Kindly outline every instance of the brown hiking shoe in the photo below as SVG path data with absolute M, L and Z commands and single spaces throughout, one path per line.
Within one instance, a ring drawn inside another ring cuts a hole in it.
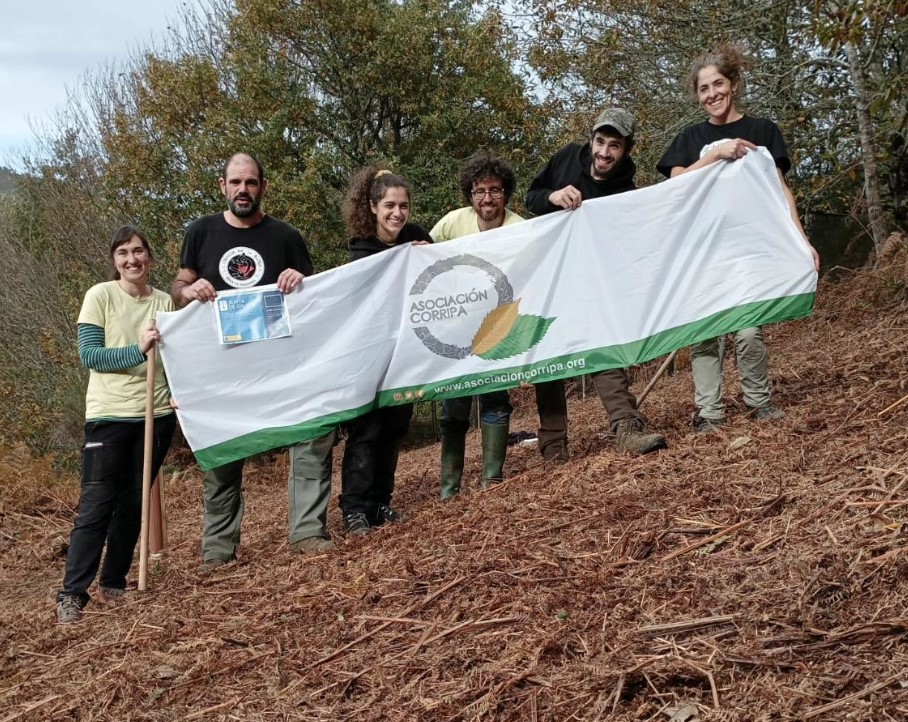
M 642 455 L 668 447 L 665 437 L 659 434 L 648 432 L 646 424 L 642 420 L 634 418 L 627 418 L 617 422 L 615 431 L 618 450 L 623 453 Z

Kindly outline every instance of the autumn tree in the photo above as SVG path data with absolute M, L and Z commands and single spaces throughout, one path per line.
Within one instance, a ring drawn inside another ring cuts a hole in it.
M 216 183 L 224 157 L 236 150 L 250 150 L 263 161 L 270 183 L 267 211 L 298 226 L 312 247 L 317 269 L 326 269 L 346 259 L 339 205 L 349 176 L 362 164 L 379 157 L 389 161 L 413 183 L 416 218 L 428 224 L 462 202 L 456 184 L 456 169 L 477 147 L 492 146 L 510 158 L 524 180 L 536 165 L 536 151 L 547 128 L 544 116 L 528 91 L 512 30 L 496 6 L 436 0 L 353 0 L 343 3 L 314 0 L 210 0 L 203 6 L 185 9 L 182 24 L 161 47 L 144 50 L 119 66 L 92 70 L 43 142 L 47 156 L 25 160 L 30 180 L 21 187 L 22 205 L 0 225 L 0 248 L 25 269 L 53 265 L 41 300 L 57 312 L 37 315 L 33 324 L 19 325 L 13 312 L 0 321 L 0 331 L 8 341 L 2 355 L 2 382 L 19 388 L 11 429 L 21 429 L 22 410 L 44 404 L 59 413 L 62 397 L 81 398 L 81 381 L 75 362 L 74 318 L 86 287 L 107 277 L 106 241 L 112 228 L 127 221 L 145 230 L 158 256 L 157 282 L 164 286 L 176 271 L 183 228 L 195 217 L 224 208 Z M 65 367 L 66 388 L 50 389 L 16 366 L 16 353 L 48 348 L 30 359 L 34 370 L 50 376 Z M 36 278 L 22 273 L 7 290 L 10 297 L 31 298 Z M 49 439 L 50 420 L 32 436 Z M 79 418 L 70 413 L 70 429 Z
M 815 3 L 813 25 L 817 38 L 831 55 L 838 58 L 846 73 L 858 131 L 856 144 L 860 150 L 860 162 L 863 173 L 863 194 L 875 251 L 880 253 L 888 233 L 887 210 L 895 220 L 905 221 L 904 205 L 908 192 L 908 90 L 908 1 L 834 3 L 821 0 Z M 880 182 L 883 176 L 889 181 L 884 187 Z
M 888 160 L 880 145 L 868 153 L 863 138 L 904 137 L 906 2 L 801 3 L 790 0 L 760 0 L 745 4 L 698 0 L 567 0 L 517 2 L 514 19 L 525 41 L 527 58 L 544 84 L 547 106 L 567 119 L 575 135 L 584 131 L 595 112 L 605 104 L 625 105 L 637 114 L 641 131 L 637 153 L 643 182 L 659 180 L 652 169 L 665 147 L 684 125 L 703 118 L 684 82 L 692 59 L 722 42 L 741 44 L 754 60 L 743 105 L 746 112 L 774 119 L 781 127 L 792 152 L 794 168 L 790 178 L 803 212 L 837 210 L 848 207 L 858 188 L 856 181 L 861 174 L 872 184 L 877 172 L 866 161 L 876 157 Z M 887 208 L 885 187 L 876 223 L 899 203 L 896 195 L 890 196 Z M 859 50 L 857 65 L 848 59 L 846 38 Z M 865 80 L 865 93 L 857 93 L 855 80 Z M 833 4 L 846 10 L 831 11 Z M 897 168 L 897 158 L 888 167 Z

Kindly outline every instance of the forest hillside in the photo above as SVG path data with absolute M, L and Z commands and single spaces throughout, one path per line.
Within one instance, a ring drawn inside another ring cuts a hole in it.
M 692 383 L 685 363 L 657 386 L 643 408 L 671 448 L 637 459 L 617 454 L 598 398 L 583 395 L 580 380 L 570 383 L 572 461 L 547 470 L 533 447 L 512 446 L 505 483 L 480 492 L 478 435 L 471 432 L 468 451 L 471 488 L 451 502 L 438 502 L 438 444 L 414 443 L 402 453 L 395 502 L 410 518 L 357 539 L 345 539 L 334 503 L 328 520 L 337 548 L 319 556 L 295 556 L 286 544 L 286 457 L 277 453 L 247 468 L 247 509 L 239 561 L 204 577 L 196 576 L 201 528 L 201 474 L 180 456 L 165 474 L 170 546 L 154 566 L 148 593 L 133 592 L 122 606 L 88 605 L 83 623 L 56 627 L 53 599 L 63 575 L 64 554 L 78 493 L 77 482 L 17 448 L 0 465 L 0 720 L 251 720 L 644 720 L 748 722 L 776 720 L 862 720 L 884 722 L 908 719 L 908 324 L 904 250 L 895 249 L 882 270 L 845 272 L 821 284 L 813 317 L 767 329 L 775 400 L 788 417 L 772 425 L 747 419 L 731 358 L 725 364 L 731 424 L 714 436 L 692 432 Z M 536 421 L 531 389 L 519 389 L 512 430 L 534 430 Z M 635 370 L 637 390 L 653 369 Z

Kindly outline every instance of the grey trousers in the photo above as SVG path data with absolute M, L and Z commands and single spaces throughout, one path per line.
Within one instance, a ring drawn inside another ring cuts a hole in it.
M 333 431 L 328 434 L 290 447 L 290 470 L 288 482 L 290 543 L 312 536 L 327 537 L 326 520 L 331 488 L 331 454 L 337 432 Z M 208 471 L 204 479 L 204 527 L 202 545 L 203 559 L 234 559 L 240 540 L 240 531 L 244 508 L 242 489 L 242 477 L 245 460 L 239 460 Z
M 309 537 L 327 537 L 327 511 L 331 493 L 332 459 L 332 450 L 336 440 L 336 430 L 326 435 L 294 446 L 289 449 L 290 468 L 288 482 L 289 542 L 293 543 Z
M 718 420 L 726 417 L 722 397 L 722 373 L 726 338 L 722 336 L 699 343 L 691 348 L 691 361 L 695 390 L 695 399 L 701 418 Z M 755 327 L 740 330 L 734 334 L 736 354 L 743 396 L 746 405 L 752 408 L 764 407 L 770 400 L 770 390 L 768 364 L 768 353 L 761 328 Z

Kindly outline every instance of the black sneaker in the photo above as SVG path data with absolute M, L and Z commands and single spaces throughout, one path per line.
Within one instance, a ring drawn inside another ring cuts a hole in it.
M 82 619 L 82 612 L 85 602 L 79 597 L 75 595 L 60 595 L 57 602 L 57 620 L 58 624 L 70 624 L 78 622 Z
M 371 526 L 380 526 L 386 523 L 396 523 L 405 520 L 406 516 L 387 504 L 380 504 L 377 510 Z
M 694 428 L 696 433 L 700 434 L 719 433 L 719 428 L 725 425 L 725 419 L 711 419 L 698 416 L 694 422 Z
M 371 526 L 365 514 L 361 512 L 352 512 L 344 515 L 344 521 L 345 533 L 352 536 L 363 536 L 369 533 Z

